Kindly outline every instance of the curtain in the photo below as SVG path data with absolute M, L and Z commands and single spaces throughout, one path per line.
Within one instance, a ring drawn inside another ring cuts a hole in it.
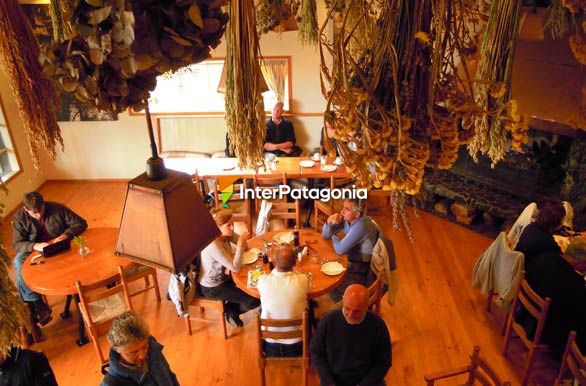
M 278 101 L 284 102 L 285 96 L 285 84 L 288 74 L 287 59 L 270 59 L 261 61 L 261 70 L 269 88 L 276 94 Z

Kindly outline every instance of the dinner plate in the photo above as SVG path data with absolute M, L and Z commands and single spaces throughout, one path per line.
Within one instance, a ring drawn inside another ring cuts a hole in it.
M 327 275 L 334 276 L 338 275 L 345 271 L 345 268 L 338 262 L 333 261 L 335 262 L 330 262 L 323 264 L 320 271 Z
M 291 231 L 284 231 L 278 233 L 274 235 L 274 241 L 283 244 L 290 244 L 293 239 L 293 232 Z
M 314 166 L 315 164 L 316 163 L 312 160 L 301 160 L 299 163 L 300 166 L 303 167 L 309 168 Z
M 244 252 L 243 257 L 242 264 L 251 264 L 255 262 L 258 258 L 258 255 L 260 251 L 258 248 L 253 248 Z
M 337 166 L 335 165 L 322 165 L 320 169 L 323 171 L 328 172 L 332 172 L 337 170 Z

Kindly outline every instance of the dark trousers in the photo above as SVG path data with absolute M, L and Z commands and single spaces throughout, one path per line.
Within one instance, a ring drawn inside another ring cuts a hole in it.
M 202 296 L 213 299 L 217 299 L 226 301 L 226 312 L 234 316 L 237 316 L 250 310 L 260 306 L 260 301 L 257 299 L 247 294 L 238 288 L 230 278 L 229 280 L 215 287 L 205 287 L 200 285 L 199 288 Z
M 376 275 L 370 268 L 370 263 L 355 263 L 349 262 L 349 266 L 345 277 L 341 283 L 329 293 L 329 297 L 335 302 L 338 302 L 342 300 L 344 292 L 349 285 L 354 284 L 361 284 L 367 287 L 371 285 L 376 279 Z
M 266 356 L 273 357 L 296 357 L 302 355 L 303 347 L 302 342 L 299 342 L 291 344 L 286 344 L 271 342 L 267 342 L 263 340 L 263 352 Z

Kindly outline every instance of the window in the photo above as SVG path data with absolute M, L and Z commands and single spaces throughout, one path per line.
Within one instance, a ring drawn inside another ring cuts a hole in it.
M 149 101 L 149 107 L 152 114 L 201 114 L 220 115 L 225 113 L 224 94 L 218 91 L 224 65 L 224 59 L 212 59 L 183 68 L 173 74 L 165 74 L 157 78 L 157 87 L 151 94 Z M 269 90 L 263 94 L 265 111 L 271 111 L 275 103 L 279 100 L 283 100 L 285 111 L 289 111 L 290 89 L 290 61 L 288 57 L 265 58 L 261 67 Z
M 11 135 L 6 118 L 4 106 L 0 96 L 0 179 L 5 183 L 11 178 L 18 174 L 20 167 L 17 154 L 14 149 Z

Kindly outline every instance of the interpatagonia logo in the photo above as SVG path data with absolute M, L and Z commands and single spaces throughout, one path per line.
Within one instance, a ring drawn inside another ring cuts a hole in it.
M 228 201 L 234 193 L 234 182 L 241 178 L 237 176 L 218 176 L 218 182 L 220 193 L 223 208 L 229 208 L 227 203 Z

